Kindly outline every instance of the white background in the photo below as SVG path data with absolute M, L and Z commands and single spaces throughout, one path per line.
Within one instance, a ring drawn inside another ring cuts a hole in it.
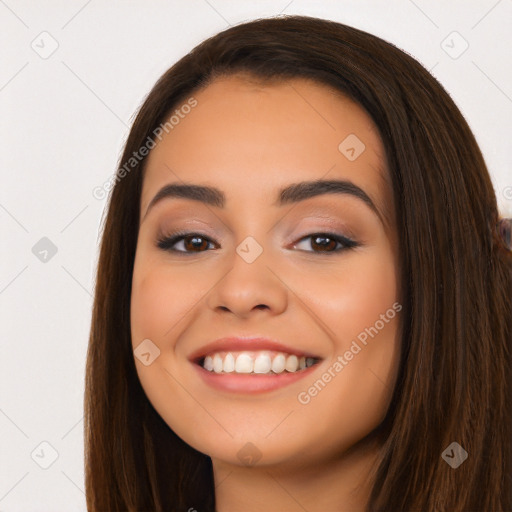
M 85 359 L 91 315 L 94 273 L 97 257 L 99 229 L 106 200 L 93 197 L 92 190 L 108 181 L 114 172 L 135 111 L 160 75 L 199 42 L 233 24 L 280 13 L 312 15 L 346 23 L 387 39 L 419 60 L 445 86 L 473 129 L 489 167 L 502 213 L 512 217 L 512 154 L 509 147 L 512 133 L 512 61 L 510 54 L 512 19 L 512 0 L 447 1 L 406 0 L 394 1 L 233 1 L 221 0 L 161 1 L 127 1 L 85 0 L 34 2 L 18 0 L 0 0 L 0 173 L 0 223 L 2 231 L 0 277 L 1 345 L 0 371 L 0 511 L 85 511 L 83 468 L 83 403 Z M 42 263 L 31 249 L 45 236 L 57 247 L 57 254 Z M 41 466 L 51 463 L 53 449 L 59 457 L 45 470 Z M 453 58 L 466 43 L 470 46 L 457 58 Z M 48 57 L 53 44 L 59 47 Z M 463 37 L 450 35 L 455 30 Z

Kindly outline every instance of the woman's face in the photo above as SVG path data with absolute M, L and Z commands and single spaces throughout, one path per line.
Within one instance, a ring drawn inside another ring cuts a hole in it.
M 396 230 L 392 195 L 382 142 L 370 117 L 354 103 L 329 88 L 301 78 L 272 86 L 258 86 L 238 76 L 219 79 L 195 95 L 194 108 L 181 108 L 169 131 L 149 154 L 141 198 L 141 218 L 133 276 L 131 303 L 131 333 L 137 372 L 148 399 L 171 429 L 188 444 L 218 461 L 240 465 L 317 462 L 343 452 L 372 431 L 384 418 L 395 382 L 399 351 L 399 310 Z M 162 187 L 172 184 L 214 187 L 219 197 L 204 193 L 191 199 L 185 191 L 150 203 Z M 177 231 L 192 234 L 164 244 L 157 244 Z M 222 345 L 211 345 L 216 339 L 246 337 Z M 268 338 L 283 346 L 264 344 L 253 338 Z M 318 180 L 332 181 L 331 187 L 315 188 Z

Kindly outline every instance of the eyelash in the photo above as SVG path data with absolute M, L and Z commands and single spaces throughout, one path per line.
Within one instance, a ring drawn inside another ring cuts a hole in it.
M 196 232 L 176 231 L 170 235 L 158 238 L 157 243 L 158 248 L 175 253 L 179 253 L 183 255 L 194 254 L 198 254 L 205 251 L 184 251 L 171 248 L 178 242 L 189 237 L 195 237 L 203 239 L 211 243 L 213 243 L 208 236 Z M 306 239 L 317 237 L 327 238 L 343 245 L 343 247 L 335 249 L 331 251 L 302 251 L 305 252 L 310 252 L 320 254 L 334 254 L 343 252 L 359 246 L 359 243 L 344 236 L 328 232 L 318 232 L 303 237 L 297 242 L 300 242 Z

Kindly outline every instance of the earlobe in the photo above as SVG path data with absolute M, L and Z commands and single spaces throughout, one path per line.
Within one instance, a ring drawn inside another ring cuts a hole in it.
M 497 230 L 500 236 L 501 241 L 504 245 L 507 250 L 512 251 L 512 218 L 503 218 L 498 222 L 497 226 Z

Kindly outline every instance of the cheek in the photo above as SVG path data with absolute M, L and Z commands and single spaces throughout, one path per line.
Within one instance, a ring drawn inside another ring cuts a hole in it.
M 302 290 L 300 294 L 314 309 L 315 314 L 323 321 L 327 335 L 331 338 L 336 349 L 341 350 L 361 333 L 375 324 L 393 305 L 398 300 L 397 291 L 396 268 L 392 253 L 387 251 L 363 251 L 351 255 L 337 268 L 328 272 L 304 273 L 300 281 Z M 389 331 L 391 320 L 382 331 Z M 395 317 L 394 310 L 390 313 Z
M 163 334 L 163 316 L 165 309 L 169 315 L 171 312 L 165 304 L 166 287 L 158 277 L 155 272 L 146 268 L 142 269 L 135 269 L 133 279 L 131 301 L 131 313 L 132 343 L 136 345 L 146 338 L 155 339 Z
M 147 260 L 138 264 L 137 261 L 134 268 L 131 299 L 131 314 L 132 340 L 134 344 L 144 338 L 154 338 L 162 342 L 169 339 L 169 332 L 190 310 L 192 306 L 201 300 L 201 287 L 193 285 L 190 280 L 192 276 L 187 272 L 171 271 L 170 265 L 152 260 Z
M 398 302 L 397 290 L 396 269 L 392 253 L 384 251 L 369 251 L 354 255 L 328 279 L 322 275 L 304 277 L 301 282 L 316 316 L 321 319 L 326 334 L 332 341 L 332 356 L 324 363 L 323 374 L 314 382 L 305 382 L 299 401 L 303 406 L 303 418 L 322 417 L 324 421 L 310 425 L 316 432 L 316 439 L 336 437 L 336 426 L 343 425 L 347 434 L 355 439 L 371 430 L 384 418 L 394 387 L 398 368 L 400 342 L 398 335 L 401 308 Z

